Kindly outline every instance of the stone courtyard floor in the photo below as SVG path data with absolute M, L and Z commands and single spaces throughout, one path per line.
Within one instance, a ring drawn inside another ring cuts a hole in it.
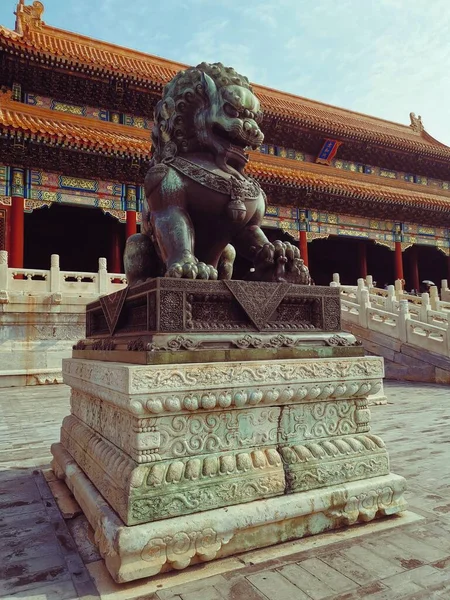
M 409 510 L 404 516 L 282 545 L 141 582 L 117 587 L 108 576 L 90 538 L 91 534 L 82 515 L 64 520 L 41 470 L 49 467 L 51 443 L 58 440 L 60 423 L 69 410 L 68 387 L 54 386 L 0 389 L 0 595 L 1 599 L 58 600 L 94 599 L 125 600 L 136 598 L 143 600 L 343 600 L 450 599 L 450 387 L 420 384 L 386 383 L 385 388 L 389 405 L 372 407 L 372 431 L 383 438 L 390 453 L 392 471 L 407 478 Z

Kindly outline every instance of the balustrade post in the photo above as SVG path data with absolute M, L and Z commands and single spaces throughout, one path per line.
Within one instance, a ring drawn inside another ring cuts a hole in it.
M 421 322 L 428 323 L 428 318 L 429 320 L 428 313 L 430 309 L 431 311 L 430 297 L 428 293 L 422 293 L 421 295 L 420 316 L 420 320 Z
M 368 328 L 368 311 L 371 306 L 369 295 L 369 290 L 366 288 L 360 290 L 359 313 L 359 324 L 363 327 Z
M 396 279 L 395 282 L 395 289 L 397 300 L 400 300 L 403 293 L 403 287 L 402 282 L 400 279 Z
M 59 254 L 51 254 L 50 278 L 50 293 L 57 293 L 61 291 L 61 280 Z
M 395 289 L 394 285 L 389 285 L 387 291 L 388 292 L 386 300 L 385 309 L 388 312 L 395 313 L 396 309 L 395 305 L 396 299 Z
M 439 310 L 439 298 L 437 286 L 431 286 L 430 289 L 430 301 L 432 310 Z
M 108 279 L 107 266 L 107 262 L 106 258 L 99 258 L 98 279 L 98 292 L 101 294 L 108 294 Z
M 366 285 L 369 290 L 373 287 L 374 287 L 373 280 L 373 276 L 371 275 L 367 275 L 365 279 Z
M 339 273 L 333 273 L 332 280 L 335 283 L 339 286 L 340 286 L 340 278 Z
M 0 291 L 7 291 L 9 282 L 8 273 L 9 275 L 8 266 L 8 252 L 3 249 L 0 253 Z
M 410 318 L 408 302 L 407 300 L 400 300 L 399 309 L 398 325 L 399 333 L 399 337 L 402 342 L 407 342 L 407 323 Z
M 362 290 L 366 289 L 365 282 L 363 278 L 358 278 L 357 282 L 357 286 L 356 295 L 357 302 L 360 302 L 361 300 L 361 294 Z
M 450 294 L 449 283 L 448 285 L 449 280 L 448 279 L 444 279 L 441 283 L 441 299 L 446 302 L 450 301 Z

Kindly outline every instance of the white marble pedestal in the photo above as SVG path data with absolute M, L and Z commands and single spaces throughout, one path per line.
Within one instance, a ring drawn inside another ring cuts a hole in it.
M 58 476 L 65 479 L 95 531 L 95 539 L 115 581 L 124 582 L 261 547 L 404 511 L 404 479 L 390 473 L 388 455 L 381 439 L 370 433 L 367 397 L 380 389 L 384 362 L 378 357 L 348 357 L 189 364 L 141 365 L 68 358 L 63 365 L 64 382 L 72 387 L 71 414 L 63 422 L 60 443 L 52 446 L 53 468 Z

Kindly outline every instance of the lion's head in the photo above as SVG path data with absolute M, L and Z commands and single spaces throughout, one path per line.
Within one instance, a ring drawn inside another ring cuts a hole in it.
M 202 63 L 196 67 L 179 72 L 165 87 L 162 99 L 158 103 L 155 109 L 152 135 L 154 163 L 170 160 L 173 156 L 196 152 L 208 152 L 213 154 L 217 165 L 229 173 L 240 176 L 248 160 L 244 150 L 248 148 L 258 149 L 264 138 L 258 124 L 263 119 L 259 101 L 254 94 L 247 78 L 238 74 L 232 67 L 225 67 L 220 63 L 209 64 Z

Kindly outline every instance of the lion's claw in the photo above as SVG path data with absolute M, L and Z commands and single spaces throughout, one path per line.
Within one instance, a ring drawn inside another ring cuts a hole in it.
M 186 261 L 172 263 L 165 273 L 165 277 L 181 278 L 188 279 L 196 279 L 211 280 L 219 278 L 217 270 L 212 266 L 202 262 L 200 262 L 194 257 L 193 257 L 185 260 Z
M 299 248 L 290 243 L 277 240 L 273 243 L 265 244 L 261 247 L 255 259 L 255 270 L 249 278 L 262 281 L 286 281 L 299 284 L 310 285 L 311 281 L 308 270 L 300 256 Z

